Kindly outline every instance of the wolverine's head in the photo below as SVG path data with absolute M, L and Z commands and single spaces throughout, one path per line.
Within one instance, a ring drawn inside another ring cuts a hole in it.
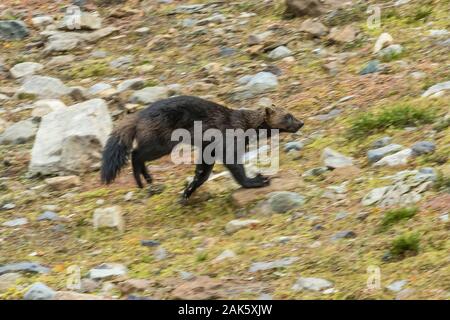
M 278 129 L 282 132 L 289 132 L 293 133 L 298 131 L 304 125 L 303 121 L 299 120 L 282 108 L 273 105 L 270 107 L 265 107 L 265 117 L 264 119 L 271 129 Z

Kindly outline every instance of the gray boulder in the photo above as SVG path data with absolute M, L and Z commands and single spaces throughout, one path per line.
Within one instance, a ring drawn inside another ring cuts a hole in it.
M 425 154 L 432 153 L 436 150 L 436 146 L 435 143 L 428 141 L 422 141 L 415 143 L 411 148 L 414 155 L 417 156 Z
M 279 46 L 270 52 L 268 56 L 270 59 L 275 60 L 284 59 L 282 58 L 288 57 L 292 55 L 292 51 L 287 48 L 288 47 L 283 46 Z
M 368 150 L 367 155 L 369 163 L 373 163 L 383 158 L 383 157 L 401 150 L 403 148 L 401 145 L 395 144 L 391 144 L 377 149 Z
M 44 67 L 42 64 L 33 62 L 24 62 L 15 65 L 9 70 L 11 75 L 15 78 L 21 78 L 26 76 L 31 75 L 43 69 Z
M 341 168 L 351 166 L 353 165 L 353 161 L 351 157 L 347 157 L 336 151 L 330 148 L 325 148 L 322 153 L 322 159 L 323 161 L 325 166 L 332 169 Z
M 237 100 L 243 100 L 252 98 L 259 94 L 271 91 L 275 89 L 278 85 L 277 76 L 272 73 L 268 72 L 260 72 L 255 75 L 244 77 L 239 80 L 240 84 L 245 84 L 244 86 L 239 88 L 235 94 L 234 99 Z
M 283 191 L 275 192 L 271 193 L 268 202 L 270 206 L 271 210 L 277 213 L 284 213 L 295 208 L 299 207 L 305 203 L 305 198 L 301 195 L 297 193 L 293 192 Z
M 28 36 L 29 32 L 26 25 L 23 21 L 17 20 L 1 20 L 0 23 L 0 40 L 8 41 L 15 40 L 20 40 Z
M 24 296 L 24 300 L 50 300 L 55 296 L 56 292 L 44 284 L 40 282 L 36 282 L 31 286 L 25 294 Z
M 31 118 L 18 122 L 8 127 L 0 136 L 0 144 L 23 144 L 31 140 L 35 137 L 37 130 L 38 130 L 39 122 L 37 118 Z
M 442 92 L 448 90 L 450 90 L 450 81 L 446 81 L 446 82 L 439 83 L 432 86 L 425 91 L 422 95 L 422 97 L 428 97 L 436 95 L 438 95 Z
M 131 103 L 135 103 L 148 104 L 155 102 L 161 99 L 167 98 L 169 95 L 170 90 L 166 87 L 160 86 L 157 86 L 153 87 L 147 87 L 140 90 L 136 91 L 131 95 L 130 100 Z
M 58 98 L 62 96 L 67 95 L 73 90 L 68 87 L 59 79 L 45 76 L 39 76 L 35 75 L 26 78 L 24 82 L 18 91 L 19 95 L 21 93 L 35 95 L 42 98 Z

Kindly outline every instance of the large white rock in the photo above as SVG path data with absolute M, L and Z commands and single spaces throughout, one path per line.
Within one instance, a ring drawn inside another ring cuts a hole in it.
M 72 106 L 65 109 L 52 112 L 43 117 L 39 128 L 33 148 L 29 170 L 31 174 L 35 174 L 76 173 L 89 171 L 93 170 L 100 160 L 102 147 L 103 147 L 112 128 L 112 120 L 106 102 L 101 99 L 93 99 Z

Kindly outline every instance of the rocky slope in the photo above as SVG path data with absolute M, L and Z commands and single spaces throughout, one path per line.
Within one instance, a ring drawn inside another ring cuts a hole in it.
M 449 1 L 289 1 L 261 1 L 102 1 L 72 1 L 58 1 L 5 1 L 0 6 L 0 297 L 4 299 L 190 299 L 232 298 L 271 299 L 448 299 L 450 295 L 449 233 L 450 183 L 450 118 Z M 199 95 L 234 108 L 281 105 L 306 122 L 300 133 L 281 135 L 280 168 L 269 187 L 256 190 L 240 190 L 221 166 L 216 166 L 213 177 L 199 190 L 187 207 L 177 201 L 188 177 L 193 174 L 193 166 L 174 165 L 168 157 L 148 164 L 156 185 L 145 190 L 136 189 L 128 167 L 113 186 L 101 186 L 97 172 L 100 150 L 114 122 L 158 99 L 179 94 Z M 375 3 L 381 11 L 380 26 L 373 17 Z M 70 14 L 82 11 L 82 19 L 74 22 Z

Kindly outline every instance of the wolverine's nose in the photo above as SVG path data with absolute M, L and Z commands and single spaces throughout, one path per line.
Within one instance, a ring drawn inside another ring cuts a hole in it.
M 298 123 L 298 129 L 296 130 L 298 130 L 304 126 L 304 122 L 299 120 Z

